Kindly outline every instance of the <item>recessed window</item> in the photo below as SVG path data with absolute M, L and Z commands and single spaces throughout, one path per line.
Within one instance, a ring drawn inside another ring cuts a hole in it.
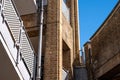
M 47 0 L 43 0 L 43 5 L 47 5 Z
M 40 7 L 41 1 L 40 0 L 36 0 L 36 2 L 38 6 L 39 7 Z M 43 0 L 43 4 L 44 6 L 47 5 L 47 0 Z
M 70 9 L 67 4 L 70 4 L 67 2 L 71 0 L 63 0 L 62 5 L 62 10 L 63 14 L 68 22 L 69 20 L 70 22 Z

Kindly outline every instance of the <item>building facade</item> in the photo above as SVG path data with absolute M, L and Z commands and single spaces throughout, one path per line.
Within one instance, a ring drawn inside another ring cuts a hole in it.
M 120 2 L 118 1 L 117 5 L 115 7 L 108 17 L 105 21 L 97 31 L 90 39 L 91 40 L 84 45 L 86 57 L 86 65 L 88 70 L 89 80 L 120 80 L 120 41 L 119 43 L 120 39 L 120 35 L 119 37 L 120 33 Z
M 4 75 L 7 74 L 10 76 L 9 79 L 12 80 L 33 80 L 64 80 L 74 80 L 74 67 L 80 65 L 79 50 L 79 40 L 78 9 L 78 0 L 43 0 L 43 12 L 43 24 L 40 22 L 41 18 L 41 9 L 40 11 L 41 5 L 41 0 L 0 0 L 0 6 L 1 4 L 0 11 L 1 14 L 0 19 L 0 40 L 1 44 L 0 49 L 0 54 L 3 54 L 3 56 L 0 56 L 1 62 L 0 62 L 2 65 L 2 61 L 7 60 L 6 65 L 3 65 L 2 69 L 2 73 L 0 69 L 1 76 L 2 74 L 2 80 L 8 80 L 8 78 Z M 40 27 L 41 23 L 43 25 L 42 40 L 42 44 L 41 42 L 42 47 L 41 60 L 41 66 L 37 65 L 38 61 L 38 56 L 40 37 Z M 37 71 L 38 67 L 40 67 L 41 72 L 40 75 L 40 79 L 36 79 Z M 5 66 L 11 66 L 10 71 L 4 70 L 7 69 Z

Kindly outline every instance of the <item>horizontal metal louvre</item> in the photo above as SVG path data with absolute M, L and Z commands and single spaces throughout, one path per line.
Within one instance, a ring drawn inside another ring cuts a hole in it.
M 33 50 L 32 50 L 26 35 L 25 33 L 26 32 L 22 33 L 21 44 L 21 50 L 22 56 L 24 59 L 26 63 L 26 65 L 27 65 L 30 72 L 31 73 L 33 73 L 33 71 L 34 59 Z
M 33 72 L 34 66 L 34 51 L 31 46 L 27 36 L 23 27 L 24 27 L 22 24 L 22 22 L 18 15 L 14 5 L 11 0 L 3 0 L 3 12 L 2 10 L 4 18 L 7 23 L 8 26 L 11 32 L 16 43 L 20 43 L 20 51 L 22 56 L 22 60 L 23 59 L 25 63 L 27 68 L 32 76 Z M 20 31 L 21 29 L 21 33 Z
M 5 20 L 6 20 L 9 27 L 16 42 L 20 41 L 19 40 L 19 33 L 20 29 L 19 29 L 21 24 L 19 20 L 15 10 L 11 1 L 9 0 L 4 0 L 3 14 L 5 18 Z

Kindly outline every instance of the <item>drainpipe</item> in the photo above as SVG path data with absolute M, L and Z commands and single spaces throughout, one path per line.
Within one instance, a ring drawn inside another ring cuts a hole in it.
M 38 53 L 37 58 L 38 56 L 37 61 L 37 73 L 36 80 L 40 80 L 41 78 L 41 65 L 42 51 L 42 39 L 43 25 L 43 0 L 39 0 L 40 8 L 37 9 L 39 9 L 40 17 L 39 15 L 40 21 L 40 25 L 39 36 L 39 40 Z

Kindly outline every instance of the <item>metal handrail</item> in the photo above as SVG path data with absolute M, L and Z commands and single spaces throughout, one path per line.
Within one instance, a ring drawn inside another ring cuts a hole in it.
M 64 72 L 66 72 L 67 75 L 66 76 L 65 80 L 69 80 L 69 71 L 63 67 L 64 68 L 62 68 Z

